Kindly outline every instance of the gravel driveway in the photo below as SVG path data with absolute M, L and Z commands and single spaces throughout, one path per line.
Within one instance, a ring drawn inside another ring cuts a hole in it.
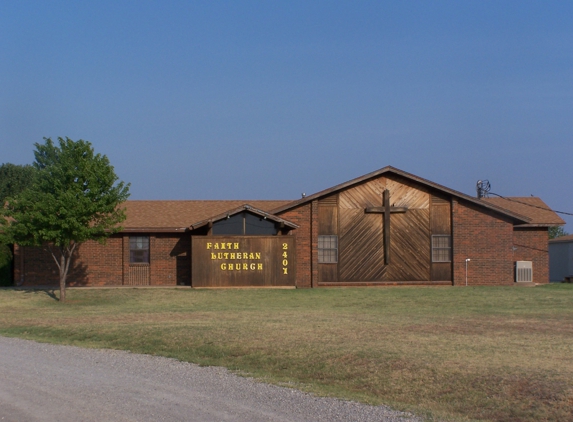
M 280 421 L 420 421 L 412 416 L 380 406 L 371 406 L 328 398 L 320 398 L 291 389 L 269 385 L 234 375 L 220 367 L 202 367 L 170 359 L 110 350 L 85 349 L 68 346 L 51 345 L 18 339 L 0 337 L 0 421 L 62 421 Z

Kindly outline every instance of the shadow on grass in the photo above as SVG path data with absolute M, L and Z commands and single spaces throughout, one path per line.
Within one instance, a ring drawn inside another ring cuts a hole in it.
M 31 289 L 25 288 L 27 289 L 18 288 L 14 288 L 15 291 L 21 291 L 27 294 L 29 294 L 39 292 L 44 293 L 51 298 L 56 301 L 60 301 L 57 295 L 56 294 L 56 290 L 54 289 Z

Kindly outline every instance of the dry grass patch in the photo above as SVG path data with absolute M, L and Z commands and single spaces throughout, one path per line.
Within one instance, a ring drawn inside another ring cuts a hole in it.
M 507 288 L 417 288 L 288 290 L 69 290 L 69 304 L 62 306 L 45 292 L 0 291 L 0 334 L 91 347 L 106 347 L 167 356 L 207 365 L 220 365 L 276 383 L 284 383 L 318 393 L 357 399 L 371 403 L 384 403 L 438 418 L 508 421 L 573 420 L 573 286 L 548 286 L 531 289 Z

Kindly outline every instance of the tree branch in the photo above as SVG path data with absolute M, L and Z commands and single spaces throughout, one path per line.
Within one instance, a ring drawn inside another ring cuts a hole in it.
M 65 269 L 65 274 L 67 275 L 69 268 L 70 263 L 71 261 L 71 257 L 77 245 L 75 242 L 71 245 L 71 247 L 66 247 L 68 255 L 67 257 Z
M 61 267 L 59 262 L 50 244 L 48 242 L 48 248 L 51 255 L 55 262 L 58 267 L 58 268 L 61 272 Z M 60 253 L 62 253 L 61 251 L 60 249 Z

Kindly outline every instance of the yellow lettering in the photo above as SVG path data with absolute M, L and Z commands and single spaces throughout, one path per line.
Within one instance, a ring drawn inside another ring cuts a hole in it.
M 236 257 L 235 253 L 230 253 L 230 259 L 232 260 L 236 259 Z
M 218 259 L 221 260 L 223 259 L 223 253 L 219 252 L 217 255 Z
M 241 264 L 239 263 L 238 262 L 235 266 L 235 270 L 240 271 L 241 269 Z
M 255 259 L 260 260 L 261 258 L 261 253 L 257 252 L 256 254 L 255 252 Z
M 225 243 L 221 243 L 220 246 L 221 249 L 226 249 L 226 246 L 225 248 L 226 244 Z
M 282 245 L 282 249 L 285 250 L 289 249 L 288 248 L 288 244 L 287 243 L 283 243 Z
M 258 263 L 257 266 L 257 270 L 261 270 L 263 269 L 263 265 L 262 263 Z
M 249 255 L 249 259 L 254 260 L 255 258 L 255 254 L 251 252 Z
M 224 253 L 223 256 L 224 254 L 224 259 L 228 259 L 229 253 Z
M 228 270 L 230 270 L 230 271 L 234 269 L 234 265 L 233 263 L 229 263 L 228 266 Z
M 255 270 L 256 268 L 256 264 L 252 263 L 250 265 L 250 270 Z
M 234 243 L 233 245 L 233 249 L 237 250 L 238 248 L 239 250 L 239 243 Z
M 242 259 L 242 253 L 238 252 L 236 255 L 237 258 L 235 259 Z
M 208 242 L 206 246 L 206 250 L 207 248 L 208 250 L 212 248 L 212 243 L 210 242 Z
M 248 270 L 248 265 L 247 263 L 243 263 L 243 265 L 242 269 L 244 270 Z
M 221 270 L 225 271 L 227 268 L 226 263 L 222 263 L 221 266 Z
M 232 249 L 232 243 L 227 243 L 227 249 Z
M 283 268 L 283 275 L 288 275 L 288 268 Z
M 283 252 L 282 256 L 283 258 L 287 258 L 288 257 L 288 253 L 286 251 L 284 252 Z
M 288 264 L 288 260 L 284 259 L 282 262 L 282 264 L 283 266 L 287 266 Z
M 219 244 L 217 243 L 214 244 L 214 249 L 219 249 Z
M 217 258 L 217 257 L 215 253 L 211 253 L 211 258 L 212 260 L 216 260 Z

